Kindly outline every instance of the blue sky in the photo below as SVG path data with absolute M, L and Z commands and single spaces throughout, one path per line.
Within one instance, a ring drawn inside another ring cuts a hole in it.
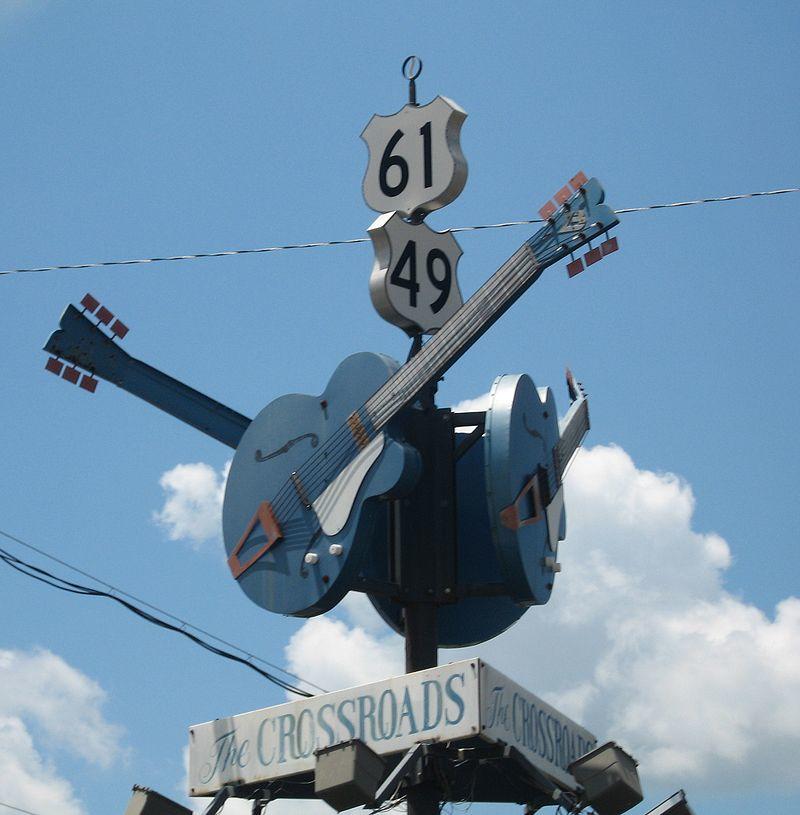
M 360 197 L 367 152 L 358 136 L 373 113 L 391 114 L 406 101 L 399 65 L 410 52 L 424 58 L 419 100 L 448 95 L 470 113 L 461 135 L 470 175 L 460 199 L 427 220 L 436 228 L 529 218 L 578 168 L 600 177 L 615 208 L 798 185 L 798 9 L 792 3 L 438 4 L 364 4 L 17 2 L 0 3 L 2 83 L 0 265 L 3 269 L 365 236 L 374 216 Z M 650 806 L 683 785 L 698 814 L 795 810 L 799 789 L 787 757 L 798 751 L 797 479 L 797 219 L 800 194 L 623 216 L 618 254 L 573 280 L 553 268 L 449 373 L 439 392 L 442 406 L 481 396 L 499 373 L 528 372 L 539 385 L 551 384 L 563 409 L 562 366 L 569 363 L 590 392 L 593 427 L 566 494 L 571 530 L 552 604 L 527 613 L 513 639 L 473 649 L 536 691 L 585 716 L 584 724 L 643 751 L 642 775 Z M 340 360 L 359 349 L 405 357 L 408 340 L 373 311 L 367 289 L 373 249 L 359 246 L 0 278 L 3 466 L 0 527 L 321 684 L 364 679 L 363 665 L 326 663 L 314 637 L 374 648 L 373 666 L 395 665 L 397 644 L 359 602 L 311 624 L 266 614 L 248 602 L 230 579 L 215 528 L 216 495 L 229 450 L 103 382 L 93 397 L 45 373 L 42 346 L 66 304 L 91 291 L 132 328 L 124 346 L 134 354 L 250 416 L 285 392 L 319 393 Z M 67 813 L 120 810 L 136 782 L 178 797 L 188 724 L 284 701 L 280 690 L 98 599 L 64 596 L 4 569 L 0 575 L 0 800 L 40 812 L 57 801 Z M 461 234 L 460 288 L 470 295 L 530 233 L 519 228 Z M 581 635 L 613 611 L 620 626 L 604 631 L 608 660 Z M 575 622 L 580 590 L 597 593 L 592 618 Z M 682 770 L 675 751 L 683 739 L 696 764 Z M 511 647 L 530 644 L 529 665 Z M 618 634 L 627 618 L 640 633 Z

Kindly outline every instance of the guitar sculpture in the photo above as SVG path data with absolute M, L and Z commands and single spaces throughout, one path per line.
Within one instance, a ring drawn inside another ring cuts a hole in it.
M 223 509 L 223 530 L 231 571 L 244 591 L 258 604 L 277 612 L 307 617 L 329 610 L 351 589 L 380 515 L 375 506 L 377 498 L 400 495 L 414 485 L 419 458 L 402 437 L 402 416 L 428 384 L 436 382 L 540 276 L 550 266 L 610 229 L 619 222 L 611 209 L 602 203 L 605 195 L 597 179 L 585 182 L 531 239 L 525 242 L 412 359 L 402 366 L 374 354 L 355 355 L 341 364 L 321 397 L 290 395 L 279 398 L 266 407 L 246 429 L 232 462 Z M 541 500 L 545 486 L 537 478 L 524 494 L 502 509 L 505 529 L 519 536 L 531 523 L 522 505 L 529 492 Z M 556 560 L 549 564 L 521 564 L 527 572 L 537 568 L 552 577 Z M 551 450 L 558 440 L 549 424 L 547 441 Z M 560 511 L 551 510 L 552 525 L 557 525 Z M 546 596 L 536 596 L 532 602 L 545 602 Z M 287 449 L 285 453 L 271 457 L 271 452 Z
M 223 510 L 223 529 L 230 570 L 246 595 L 268 610 L 298 616 L 311 616 L 331 609 L 354 585 L 363 556 L 385 520 L 381 498 L 397 496 L 412 488 L 419 471 L 419 455 L 403 438 L 404 417 L 426 387 L 437 381 L 550 266 L 606 233 L 618 222 L 597 179 L 580 178 L 581 187 L 545 216 L 548 223 L 527 240 L 409 361 L 402 366 L 384 356 L 368 353 L 354 355 L 340 364 L 320 398 L 293 394 L 274 400 L 253 421 L 127 355 L 74 307 L 69 307 L 44 349 L 117 384 L 236 449 L 227 484 Z M 555 567 L 555 549 L 552 561 L 544 564 L 539 556 L 514 566 L 511 541 L 530 535 L 537 499 L 546 513 L 548 530 L 560 525 L 559 495 L 560 471 L 548 468 L 553 484 L 530 472 L 521 488 L 509 474 L 509 502 L 489 510 L 500 521 L 498 550 L 505 575 L 513 587 L 516 568 L 519 580 L 513 594 L 518 603 L 545 603 Z M 549 444 L 558 445 L 551 426 L 537 430 Z M 613 238 L 588 254 L 614 250 Z M 536 587 L 531 594 L 520 581 L 524 579 Z
M 568 371 L 567 380 L 572 403 L 564 419 L 558 423 L 555 402 L 550 388 L 537 389 L 528 375 L 504 375 L 496 378 L 491 389 L 483 434 L 456 463 L 458 567 L 461 595 L 456 602 L 439 605 L 437 612 L 437 636 L 441 647 L 461 647 L 479 643 L 499 634 L 519 619 L 529 606 L 548 602 L 552 590 L 554 574 L 561 568 L 557 562 L 558 544 L 566 535 L 562 481 L 564 473 L 589 428 L 588 400 Z M 386 621 L 400 634 L 404 633 L 403 606 L 387 594 L 369 594 L 371 602 Z M 368 558 L 367 571 L 372 578 L 389 580 L 384 559 L 376 552 Z M 503 594 L 482 597 L 470 592 L 469 587 L 493 586 L 503 586 Z

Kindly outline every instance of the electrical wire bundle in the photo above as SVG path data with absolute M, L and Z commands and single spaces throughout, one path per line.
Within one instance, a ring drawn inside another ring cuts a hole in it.
M 86 596 L 107 598 L 117 603 L 139 617 L 161 628 L 178 633 L 208 651 L 215 655 L 244 665 L 272 683 L 286 691 L 304 697 L 311 697 L 315 695 L 259 667 L 246 658 L 216 646 L 188 630 L 185 624 L 179 626 L 160 618 L 113 592 L 95 588 L 73 582 L 34 565 L 0 547 L 0 559 L 8 566 L 18 572 L 46 585 L 68 593 Z

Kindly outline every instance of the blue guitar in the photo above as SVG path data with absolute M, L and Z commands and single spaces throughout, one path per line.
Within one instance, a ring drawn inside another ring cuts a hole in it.
M 558 544 L 566 534 L 562 481 L 565 470 L 589 428 L 588 400 L 569 372 L 567 378 L 571 407 L 560 423 L 550 388 L 536 388 L 528 375 L 502 375 L 493 382 L 483 424 L 457 442 L 457 449 L 463 450 L 456 463 L 458 582 L 456 601 L 438 605 L 436 627 L 439 647 L 464 647 L 493 638 L 516 622 L 530 606 L 548 602 L 558 570 Z M 370 593 L 370 600 L 386 622 L 400 634 L 404 633 L 403 606 L 391 593 Z M 384 553 L 373 548 L 366 558 L 366 575 L 379 581 L 389 581 L 391 568 Z
M 274 612 L 308 617 L 329 610 L 353 587 L 362 558 L 384 517 L 379 500 L 401 495 L 415 484 L 420 458 L 402 437 L 402 417 L 426 386 L 434 382 L 535 282 L 545 269 L 603 234 L 619 222 L 611 209 L 602 203 L 605 195 L 597 179 L 590 179 L 549 217 L 547 224 L 521 246 L 412 359 L 402 366 L 378 354 L 357 354 L 340 364 L 322 396 L 286 395 L 272 402 L 253 420 L 242 437 L 232 463 L 223 507 L 223 528 L 230 569 L 242 589 L 253 601 Z M 520 497 L 518 486 L 508 506 L 501 507 L 506 530 L 519 535 L 524 527 L 532 525 L 522 506 L 527 495 L 536 489 L 536 480 Z M 545 569 L 552 576 L 555 558 Z

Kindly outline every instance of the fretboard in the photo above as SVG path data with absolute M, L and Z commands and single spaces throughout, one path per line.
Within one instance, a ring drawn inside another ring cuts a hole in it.
M 560 484 L 571 459 L 580 446 L 583 439 L 590 428 L 588 401 L 585 396 L 581 396 L 572 406 L 563 420 L 560 437 L 553 451 L 553 456 L 556 484 Z
M 411 402 L 426 385 L 440 378 L 540 276 L 544 270 L 568 253 L 552 226 L 547 226 L 522 245 L 437 333 L 433 338 L 365 403 L 364 410 L 375 431 L 379 431 L 403 407 Z

